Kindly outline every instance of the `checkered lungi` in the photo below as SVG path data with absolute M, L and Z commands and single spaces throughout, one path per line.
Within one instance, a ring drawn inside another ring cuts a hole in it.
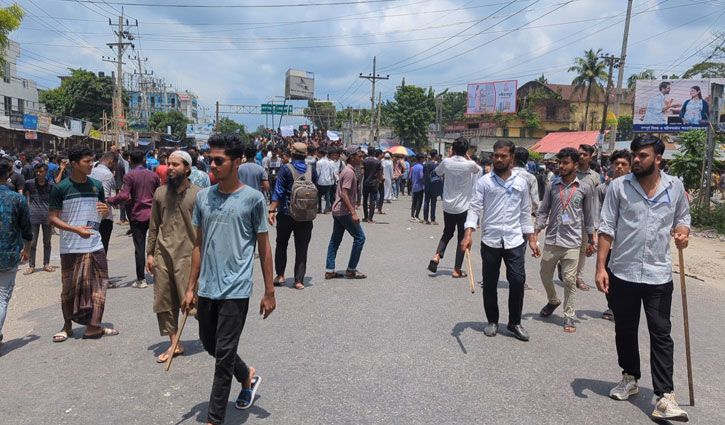
M 61 254 L 61 274 L 62 281 L 61 304 L 64 320 L 71 320 L 82 325 L 100 327 L 103 315 L 108 284 L 108 268 L 104 249 L 91 253 Z

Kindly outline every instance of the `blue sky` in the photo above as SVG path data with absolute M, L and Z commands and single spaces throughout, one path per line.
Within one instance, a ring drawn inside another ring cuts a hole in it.
M 136 48 L 146 58 L 155 75 L 180 88 L 195 92 L 212 114 L 214 102 L 255 105 L 284 94 L 284 74 L 290 67 L 315 73 L 315 97 L 332 99 L 345 106 L 370 107 L 370 82 L 357 77 L 372 70 L 372 57 L 377 56 L 378 72 L 391 78 L 378 84 L 384 100 L 392 97 L 403 76 L 408 84 L 464 91 L 466 82 L 517 79 L 522 84 L 544 73 L 551 83 L 570 83 L 574 76 L 566 71 L 575 57 L 592 48 L 619 55 L 627 0 L 380 0 L 358 3 L 351 0 L 338 0 L 339 5 L 328 5 L 332 0 L 314 0 L 315 5 L 299 0 L 97 0 L 16 0 L 27 13 L 20 29 L 10 35 L 21 44 L 22 55 L 18 67 L 21 75 L 36 80 L 41 88 L 56 87 L 68 66 L 110 73 L 115 67 L 101 60 L 112 53 L 105 43 L 114 41 L 108 18 L 116 22 L 122 3 L 155 4 L 163 7 L 123 6 L 130 22 L 138 21 Z M 704 58 L 716 44 L 714 33 L 724 30 L 725 0 L 635 0 L 625 76 L 649 68 L 661 74 L 681 73 Z M 252 129 L 265 122 L 265 116 L 232 116 Z M 212 7 L 208 6 L 282 5 L 286 7 Z M 170 7 L 176 5 L 207 7 Z

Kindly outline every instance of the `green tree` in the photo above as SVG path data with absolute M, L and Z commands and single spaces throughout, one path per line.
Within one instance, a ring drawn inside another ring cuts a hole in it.
M 310 99 L 308 102 L 308 107 L 304 109 L 303 113 L 308 120 L 311 121 L 316 128 L 329 129 L 337 126 L 337 118 L 335 105 L 331 102 L 327 101 L 314 100 Z
M 179 111 L 175 110 L 171 110 L 168 112 L 157 112 L 151 115 L 149 122 L 150 129 L 163 133 L 167 133 L 167 126 L 171 126 L 171 137 L 176 140 L 180 140 L 184 138 L 186 133 L 186 126 L 190 121 Z
M 674 175 L 682 177 L 684 186 L 688 190 L 695 190 L 699 189 L 700 184 L 703 160 L 706 149 L 707 135 L 704 130 L 692 130 L 681 135 L 680 140 L 680 149 L 681 153 L 676 153 L 670 163 L 670 172 Z M 713 165 L 717 168 L 721 165 L 719 161 L 715 161 Z
M 403 79 L 401 84 L 396 91 L 393 102 L 388 102 L 389 113 L 394 132 L 405 146 L 414 146 L 418 149 L 428 145 L 427 132 L 428 127 L 434 120 L 434 95 L 432 89 L 427 90 L 423 88 L 405 84 L 405 79 Z
M 617 122 L 617 140 L 631 140 L 633 136 L 633 116 L 619 116 Z
M 9 33 L 18 28 L 24 16 L 23 10 L 15 2 L 11 5 L 4 8 L 0 8 L 0 52 L 6 52 L 9 45 Z M 7 63 L 4 55 L 0 55 L 0 76 L 5 76 L 5 68 Z
M 548 80 L 542 72 L 542 75 L 534 81 L 538 82 L 542 84 L 548 84 Z
M 569 68 L 567 72 L 574 72 L 578 75 L 572 81 L 575 91 L 586 92 L 584 121 L 581 124 L 581 129 L 584 130 L 588 121 L 588 117 L 589 107 L 592 95 L 597 95 L 602 88 L 602 80 L 606 81 L 608 77 L 606 70 L 606 63 L 600 59 L 601 49 L 599 49 L 595 52 L 591 49 L 584 52 L 584 56 L 575 58 L 575 65 Z
M 725 63 L 711 62 L 702 62 L 695 65 L 686 72 L 682 77 L 683 79 L 696 78 L 721 78 L 725 77 Z
M 631 74 L 627 79 L 627 87 L 625 91 L 625 96 L 629 96 L 630 94 L 634 92 L 636 85 L 636 80 L 655 80 L 656 76 L 654 70 L 648 69 L 639 73 Z
M 246 129 L 244 125 L 237 122 L 228 117 L 221 117 L 217 126 L 217 131 L 221 133 L 235 133 L 241 135 L 246 134 Z
M 464 119 L 467 105 L 467 92 L 448 92 L 441 96 L 442 98 L 442 117 L 443 121 L 458 120 Z
M 65 116 L 93 122 L 96 126 L 101 126 L 101 120 L 104 110 L 108 116 L 112 118 L 113 79 L 109 76 L 100 77 L 93 72 L 81 69 L 70 69 L 70 77 L 63 79 L 59 87 L 52 89 L 40 91 L 39 98 L 40 102 L 44 104 L 46 109 L 53 117 L 53 121 L 60 124 Z M 128 96 L 124 90 L 124 105 L 128 105 Z

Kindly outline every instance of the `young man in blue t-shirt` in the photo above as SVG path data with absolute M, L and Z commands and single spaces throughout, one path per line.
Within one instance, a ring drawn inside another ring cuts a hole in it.
M 223 424 L 233 376 L 243 385 L 236 402 L 237 409 L 246 409 L 252 406 L 261 378 L 255 375 L 255 369 L 245 364 L 237 354 L 240 336 L 244 326 L 253 284 L 252 280 L 255 241 L 258 245 L 265 287 L 265 292 L 260 304 L 260 314 L 267 318 L 276 307 L 272 274 L 272 258 L 266 219 L 266 201 L 262 193 L 242 184 L 238 179 L 238 170 L 243 154 L 243 148 L 237 135 L 215 135 L 209 138 L 211 169 L 219 183 L 199 192 L 196 199 L 193 216 L 193 224 L 197 230 L 196 242 L 192 251 L 191 269 L 187 293 L 181 309 L 188 312 L 196 303 L 200 338 L 206 351 L 216 359 L 214 378 L 208 411 L 207 423 Z M 194 300 L 198 286 L 198 301 Z

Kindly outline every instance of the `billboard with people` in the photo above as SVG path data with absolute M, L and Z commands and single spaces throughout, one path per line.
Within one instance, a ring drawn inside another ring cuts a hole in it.
M 712 83 L 724 84 L 725 79 L 721 78 L 714 79 L 684 79 L 662 80 L 636 80 L 633 126 L 633 132 L 683 132 L 707 127 L 712 109 L 710 90 Z
M 466 115 L 477 115 L 499 113 L 517 113 L 516 97 L 517 89 L 517 80 L 508 80 L 505 81 L 469 83 L 467 90 L 467 102 Z

